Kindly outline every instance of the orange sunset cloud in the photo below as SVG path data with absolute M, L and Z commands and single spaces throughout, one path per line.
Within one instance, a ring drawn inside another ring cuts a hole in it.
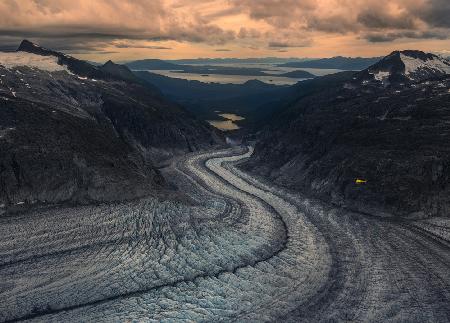
M 448 54 L 450 31 L 450 2 L 446 0 L 239 0 L 81 0 L 77 1 L 59 0 L 5 0 L 0 2 L 0 48 L 6 50 L 15 48 L 22 38 L 28 38 L 46 46 L 86 59 L 102 61 L 105 57 L 122 60 L 150 57 L 164 58 L 225 57 L 256 57 L 271 56 L 326 57 L 338 55 L 357 56 L 372 56 L 383 55 L 394 49 L 414 48 Z

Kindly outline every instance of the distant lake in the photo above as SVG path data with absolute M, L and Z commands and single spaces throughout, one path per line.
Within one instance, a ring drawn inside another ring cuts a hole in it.
M 173 78 L 200 81 L 206 83 L 215 83 L 226 84 L 230 83 L 237 84 L 242 84 L 250 80 L 258 80 L 269 84 L 280 85 L 292 85 L 300 81 L 307 80 L 303 78 L 298 79 L 278 76 L 276 75 L 297 70 L 303 70 L 311 73 L 315 75 L 320 76 L 336 73 L 342 71 L 337 69 L 296 68 L 284 67 L 279 67 L 275 65 L 267 64 L 213 64 L 217 66 L 244 68 L 259 68 L 269 74 L 273 74 L 273 76 L 262 76 L 240 75 L 225 75 L 211 74 L 205 75 L 194 73 L 179 73 L 179 71 L 157 70 L 149 70 L 149 72 L 162 75 Z M 205 64 L 201 64 L 201 65 L 205 66 Z
M 218 115 L 227 120 L 208 120 L 207 122 L 214 127 L 220 130 L 225 131 L 236 130 L 241 128 L 233 121 L 238 121 L 246 119 L 238 115 L 230 113 L 223 113 Z

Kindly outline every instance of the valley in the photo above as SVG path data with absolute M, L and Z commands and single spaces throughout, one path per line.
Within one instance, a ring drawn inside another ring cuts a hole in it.
M 16 51 L 0 53 L 0 322 L 126 322 L 130 321 L 169 322 L 448 322 L 450 318 L 450 104 L 450 62 L 440 56 L 416 50 L 394 51 L 383 57 L 336 57 L 310 60 L 273 58 L 255 59 L 138 60 L 122 65 L 109 60 L 97 65 L 24 40 Z M 205 72 L 204 77 L 253 77 L 241 83 L 201 82 L 190 77 Z M 273 65 L 280 77 L 297 80 L 292 84 L 260 81 L 271 68 L 262 65 Z M 308 68 L 322 71 L 297 82 Z M 179 74 L 181 78 L 167 77 L 166 72 Z

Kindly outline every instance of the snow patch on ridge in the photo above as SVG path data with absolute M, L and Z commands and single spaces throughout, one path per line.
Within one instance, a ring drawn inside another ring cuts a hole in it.
M 448 74 L 450 73 L 450 65 L 447 64 L 442 60 L 436 57 L 437 58 L 430 59 L 425 61 L 420 59 L 408 56 L 404 54 L 400 53 L 400 57 L 405 66 L 405 75 L 409 75 L 413 74 L 417 72 L 421 69 L 429 69 L 443 73 Z
M 52 72 L 57 71 L 65 71 L 69 72 L 67 66 L 61 65 L 58 64 L 58 58 L 54 56 L 43 56 L 25 52 L 0 52 L 0 64 L 8 69 L 21 66 L 26 66 Z
M 379 81 L 383 81 L 389 77 L 390 76 L 390 72 L 388 71 L 379 71 L 375 73 L 373 73 L 375 79 Z

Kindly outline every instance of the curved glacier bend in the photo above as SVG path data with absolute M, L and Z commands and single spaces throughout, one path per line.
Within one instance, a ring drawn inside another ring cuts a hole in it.
M 241 171 L 237 165 L 252 154 L 253 147 L 192 154 L 174 163 L 166 172 L 194 202 L 191 206 L 179 203 L 158 201 L 151 199 L 112 206 L 82 207 L 46 211 L 39 215 L 0 220 L 0 275 L 5 278 L 0 284 L 0 321 L 67 321 L 181 320 L 196 321 L 380 321 L 447 322 L 450 316 L 450 230 L 449 220 L 433 219 L 409 222 L 383 220 L 331 207 L 272 185 Z
M 291 225 L 286 221 L 285 216 L 297 216 L 295 207 L 285 211 L 278 200 L 271 205 L 270 196 L 233 176 L 221 167 L 222 163 L 248 157 L 248 153 L 239 156 L 227 157 L 231 151 L 193 155 L 181 163 L 191 186 L 197 180 L 197 188 L 192 190 L 197 199 L 207 191 L 212 204 L 186 210 L 183 206 L 149 201 L 109 209 L 105 206 L 98 208 L 80 208 L 67 210 L 79 213 L 77 219 L 85 226 L 64 228 L 61 240 L 65 240 L 69 231 L 75 247 L 65 242 L 62 248 L 45 253 L 30 251 L 43 254 L 4 263 L 0 270 L 12 276 L 8 281 L 16 281 L 26 273 L 35 273 L 57 261 L 64 264 L 60 271 L 40 279 L 20 283 L 28 287 L 21 289 L 19 285 L 7 287 L 3 295 L 7 300 L 21 299 L 16 306 L 6 302 L 1 312 L 5 314 L 5 321 L 28 319 L 51 321 L 86 319 L 101 320 L 108 316 L 120 320 L 128 318 L 150 317 L 156 320 L 185 317 L 193 320 L 228 319 L 251 317 L 258 307 L 262 319 L 274 318 L 293 302 L 289 299 L 302 297 L 316 288 L 296 289 L 300 284 L 315 285 L 323 283 L 317 278 L 318 267 L 326 271 L 330 268 L 322 259 L 311 236 L 312 226 Z M 267 291 L 257 303 L 252 296 Z M 269 305 L 274 308 L 274 313 L 265 313 L 260 309 L 267 309 Z M 46 216 L 55 222 L 58 215 L 51 212 Z M 177 310 L 166 311 L 167 302 L 171 303 Z M 86 223 L 95 222 L 98 217 L 100 223 L 91 227 Z M 110 239 L 106 241 L 98 238 L 106 235 Z M 17 230 L 24 222 L 14 224 Z M 18 252 L 9 258 L 17 259 Z M 188 210 L 189 215 L 179 216 Z M 120 233 L 120 227 L 128 228 Z M 116 308 L 128 308 L 122 312 Z M 119 238 L 111 241 L 111 236 Z

